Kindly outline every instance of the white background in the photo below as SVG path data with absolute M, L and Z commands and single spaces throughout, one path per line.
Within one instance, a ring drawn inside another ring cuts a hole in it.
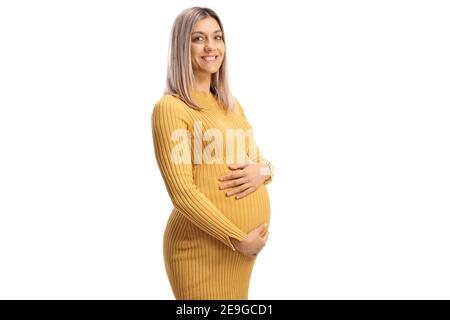
M 206 6 L 215 10 L 223 20 L 227 41 L 231 87 L 243 106 L 264 156 L 275 164 L 276 176 L 268 187 L 272 212 L 270 237 L 255 266 L 249 293 L 249 299 L 450 299 L 450 215 L 450 35 L 450 6 L 447 1 L 91 1 L 1 1 L 0 11 L 0 299 L 174 299 L 163 265 L 162 246 L 163 231 L 172 207 L 154 158 L 149 114 L 164 90 L 169 34 L 174 19 L 182 9 L 192 6 Z

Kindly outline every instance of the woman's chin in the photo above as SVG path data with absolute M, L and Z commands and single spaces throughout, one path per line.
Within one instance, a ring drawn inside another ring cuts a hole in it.
M 202 71 L 203 72 L 211 74 L 217 73 L 216 72 L 220 69 L 216 68 L 203 68 Z

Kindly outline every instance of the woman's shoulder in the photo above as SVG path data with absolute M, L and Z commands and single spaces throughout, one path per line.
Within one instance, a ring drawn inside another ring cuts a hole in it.
M 177 97 L 173 95 L 167 94 L 163 94 L 156 102 L 153 109 L 153 112 L 170 112 L 174 111 L 180 113 L 184 113 L 186 110 L 187 106 L 182 100 Z
M 237 113 L 242 115 L 243 113 L 244 112 L 242 107 L 239 101 L 236 96 L 233 95 L 234 107 L 235 112 L 237 112 Z
M 156 103 L 155 106 L 158 105 L 168 105 L 178 107 L 185 105 L 185 103 L 180 99 L 174 95 L 168 94 L 163 94 Z

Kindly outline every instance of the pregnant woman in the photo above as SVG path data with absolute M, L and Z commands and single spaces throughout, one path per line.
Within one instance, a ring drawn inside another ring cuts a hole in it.
M 228 87 L 225 38 L 222 24 L 216 13 L 208 8 L 193 7 L 182 11 L 175 20 L 171 33 L 166 89 L 163 95 L 153 108 L 151 120 L 155 157 L 166 188 L 174 206 L 165 228 L 163 249 L 166 271 L 175 299 L 248 299 L 248 290 L 252 271 L 256 258 L 268 239 L 268 227 L 270 220 L 270 204 L 266 185 L 273 179 L 273 165 L 263 158 L 253 136 L 251 127 L 238 100 L 232 95 Z

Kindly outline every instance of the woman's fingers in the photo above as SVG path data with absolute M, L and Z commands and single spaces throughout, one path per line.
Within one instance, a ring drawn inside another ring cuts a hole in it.
M 268 226 L 266 226 L 261 232 L 259 235 L 261 236 L 259 237 L 263 237 L 268 231 Z
M 262 241 L 263 239 L 265 243 L 266 242 L 268 238 L 269 234 L 269 233 L 268 229 L 265 234 L 264 233 L 263 237 L 261 237 Z
M 252 186 L 248 188 L 243 192 L 241 193 L 236 196 L 236 199 L 238 199 L 242 198 L 255 191 L 256 191 L 256 188 Z
M 248 178 L 246 177 L 240 177 L 242 178 L 238 178 L 231 181 L 225 182 L 220 184 L 220 190 L 228 188 L 235 186 L 239 186 L 248 182 Z
M 231 190 L 226 193 L 227 196 L 231 196 L 237 193 L 240 193 L 244 191 L 251 186 L 249 185 L 251 184 L 246 183 L 242 185 Z
M 239 164 L 230 164 L 228 167 L 232 170 L 240 168 L 244 168 L 249 165 L 247 164 L 249 163 L 241 163 Z
M 246 171 L 242 170 L 238 170 L 234 172 L 220 177 L 219 180 L 220 181 L 232 180 L 246 176 Z
M 268 228 L 268 223 L 266 222 L 261 224 L 250 232 L 250 233 L 258 235 L 258 236 L 267 232 Z
M 219 181 L 221 181 L 219 188 L 221 190 L 249 183 L 253 186 L 254 190 L 250 190 L 238 197 L 237 199 L 243 197 L 257 189 L 264 181 L 266 179 L 265 175 L 261 175 L 261 166 L 265 167 L 264 165 L 258 164 L 248 164 L 244 166 L 243 165 L 243 169 L 238 169 L 233 172 L 229 174 L 224 175 L 219 178 Z

